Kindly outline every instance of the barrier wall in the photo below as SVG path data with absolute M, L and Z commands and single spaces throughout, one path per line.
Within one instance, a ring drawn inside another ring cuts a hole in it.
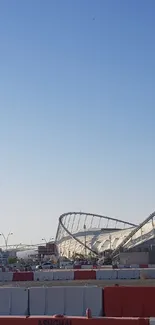
M 110 317 L 155 317 L 155 309 L 154 305 L 155 299 L 155 287 L 126 287 L 117 286 L 113 287 L 105 287 L 104 290 L 103 294 L 104 298 L 103 301 L 105 316 Z
M 29 289 L 21 288 L 0 288 L 0 315 L 51 315 L 60 314 L 72 316 L 84 316 L 87 308 L 91 308 L 92 316 L 103 316 L 102 305 L 103 307 L 102 298 L 102 288 L 94 286 L 89 287 L 87 286 L 66 287 L 62 287 L 34 287 Z
M 149 320 L 149 324 L 151 325 L 155 325 L 155 318 L 150 318 Z
M 74 280 L 85 280 L 92 279 L 96 279 L 96 271 L 94 270 L 78 270 L 74 271 Z
M 105 316 L 108 317 L 155 317 L 155 310 L 154 306 L 155 296 L 155 287 L 120 287 L 118 286 L 101 288 L 96 286 L 74 286 L 76 287 L 69 286 L 67 287 L 62 286 L 58 287 L 35 287 L 28 289 L 18 287 L 12 288 L 4 287 L 0 288 L 0 315 L 18 315 L 16 316 L 25 315 L 36 315 L 40 316 L 58 314 L 72 316 L 84 316 L 87 308 L 90 309 L 93 317 Z M 155 325 L 155 321 L 151 318 L 152 325 Z
M 27 315 L 28 313 L 28 289 L 22 288 L 0 288 L 0 315 Z
M 76 317 L 49 317 L 47 316 L 46 318 L 41 316 L 37 317 L 31 317 L 33 316 L 29 317 L 0 317 L 0 324 L 7 325 L 59 325 L 109 325 L 149 325 L 149 319 L 131 318 L 96 318 Z M 155 324 L 150 324 L 150 325 L 154 325 Z
M 21 281 L 55 281 L 62 280 L 62 281 L 66 280 L 70 281 L 75 280 L 106 280 L 137 279 L 146 279 L 148 278 L 155 279 L 155 268 L 137 269 L 138 268 L 120 269 L 110 269 L 104 268 L 106 269 L 97 269 L 91 270 L 87 269 L 73 270 L 51 270 L 43 271 L 43 270 L 31 272 L 0 272 L 0 282 Z
M 81 265 L 81 269 L 93 269 L 93 265 Z
M 51 271 L 38 271 L 34 272 L 34 281 L 53 281 L 53 272 Z
M 34 279 L 34 273 L 32 272 L 14 272 L 13 275 L 13 281 L 33 281 Z
M 62 318 L 57 318 L 59 317 L 54 318 L 48 317 L 50 318 L 44 318 L 39 317 L 39 318 L 34 317 L 30 317 L 26 320 L 27 324 L 26 325 L 52 325 L 97 325 L 95 324 L 102 325 L 149 325 L 149 321 L 146 319 L 134 319 L 130 318 L 126 319 L 122 318 L 95 318 L 89 319 L 85 317 L 81 318 L 73 317 L 66 318 L 68 317 Z M 6 325 L 10 325 L 12 324 L 8 324 Z M 25 324 L 20 324 L 23 325 Z
M 117 270 L 109 270 L 105 269 L 107 270 L 96 270 L 96 278 L 97 280 L 112 279 L 112 280 L 117 279 L 118 270 L 117 272 Z
M 13 280 L 13 272 L 0 272 L 0 282 L 9 282 Z
M 155 279 L 155 269 L 150 269 L 152 268 L 148 269 L 150 268 L 146 269 L 144 269 L 140 271 L 140 278 L 143 279 L 143 278 L 146 279 Z
M 86 308 L 91 308 L 92 314 L 94 316 L 101 316 L 103 312 L 102 311 L 102 288 L 96 287 L 66 287 L 56 287 L 40 288 L 36 287 L 29 289 L 29 309 L 30 315 L 49 315 L 60 314 L 74 316 L 84 316 Z

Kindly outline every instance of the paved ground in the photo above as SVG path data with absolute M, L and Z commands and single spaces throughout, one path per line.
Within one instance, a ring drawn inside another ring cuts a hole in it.
M 111 286 L 115 285 L 116 284 L 129 286 L 133 285 L 138 286 L 155 286 L 155 279 L 148 279 L 144 280 L 86 280 L 88 281 L 84 280 L 75 281 L 77 280 L 71 281 L 55 281 L 33 282 L 35 281 L 29 282 L 30 281 L 24 282 L 10 282 L 0 283 L 0 287 L 28 287 L 26 288 L 33 287 L 38 287 L 45 286 L 43 287 L 60 286 L 72 286 L 91 285 L 96 285 L 100 287 Z

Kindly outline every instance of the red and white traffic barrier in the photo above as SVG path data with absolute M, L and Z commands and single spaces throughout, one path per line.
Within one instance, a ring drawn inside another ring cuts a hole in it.
M 9 315 L 27 316 L 32 315 L 49 316 L 57 314 L 61 315 L 84 316 L 87 308 L 91 309 L 91 317 L 100 317 L 104 316 L 104 323 L 107 318 L 109 319 L 109 325 L 113 324 L 112 317 L 118 320 L 116 323 L 120 325 L 119 318 L 125 318 L 128 324 L 133 317 L 136 325 L 155 325 L 155 310 L 154 305 L 155 287 L 126 287 L 116 286 L 103 288 L 95 286 L 69 286 L 35 287 L 25 288 L 17 286 L 19 287 L 4 287 L 0 288 L 0 315 L 8 316 Z M 140 321 L 137 323 L 136 319 Z M 123 325 L 125 324 L 121 321 Z
M 66 269 L 62 270 L 47 270 L 43 271 L 43 270 L 31 272 L 0 272 L 0 282 L 23 281 L 62 281 L 66 280 L 70 281 L 77 280 L 118 280 L 147 279 L 155 279 L 155 268 L 144 268 L 140 269 L 136 268 L 124 269 L 110 269 L 104 268 L 106 269 L 96 269 L 88 270 L 90 269 L 70 270 Z

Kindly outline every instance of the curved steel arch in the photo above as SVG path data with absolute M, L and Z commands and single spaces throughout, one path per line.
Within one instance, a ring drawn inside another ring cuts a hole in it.
M 126 221 L 115 218 L 110 217 L 106 216 L 104 216 L 97 214 L 81 212 L 69 212 L 62 214 L 59 218 L 59 223 L 56 235 L 56 239 L 55 239 L 57 242 L 58 234 L 60 229 L 60 225 L 66 232 L 66 233 L 81 245 L 85 247 L 86 249 L 95 254 L 98 255 L 98 253 L 85 244 L 80 240 L 66 228 L 62 221 L 64 217 L 65 217 L 73 215 L 81 215 L 90 216 L 94 217 L 101 218 L 114 221 L 125 224 L 131 227 L 136 227 L 138 226 L 132 223 Z
M 128 236 L 125 238 L 124 239 L 117 247 L 110 255 L 110 258 L 112 258 L 117 255 L 117 254 L 122 247 L 123 249 L 123 247 L 136 233 L 138 231 L 146 224 L 152 219 L 155 217 L 155 210 L 154 212 L 150 214 L 147 218 L 134 229 L 130 232 Z

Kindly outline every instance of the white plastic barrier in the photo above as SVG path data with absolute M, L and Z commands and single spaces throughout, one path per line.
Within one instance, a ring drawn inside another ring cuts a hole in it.
M 35 271 L 34 274 L 34 281 L 52 281 L 53 279 L 53 271 L 44 271 L 40 270 L 42 271 Z
M 148 268 L 154 268 L 155 270 L 155 264 L 148 264 Z
M 91 308 L 92 314 L 94 316 L 98 316 L 102 315 L 102 288 L 95 287 L 80 287 L 74 286 L 76 287 L 60 287 L 42 288 L 34 287 L 29 289 L 29 307 L 30 315 L 47 315 L 62 314 L 70 316 L 84 316 L 87 308 Z
M 28 289 L 26 288 L 19 287 L 17 288 L 11 288 L 11 315 L 20 315 L 18 316 L 24 315 L 28 315 Z
M 139 264 L 131 264 L 130 268 L 135 268 L 133 269 L 137 268 L 135 269 L 139 268 Z
M 46 288 L 42 287 L 33 287 L 29 289 L 29 309 L 30 315 L 44 315 L 45 313 L 46 307 L 45 309 L 46 303 L 45 296 Z
M 64 287 L 52 287 L 50 288 L 46 288 L 45 299 L 46 299 L 45 308 L 45 314 L 48 315 L 60 314 L 64 314 L 65 310 L 64 304 L 65 300 L 65 292 Z
M 64 288 L 65 294 L 64 303 L 65 301 L 64 313 L 65 315 L 70 316 L 84 316 L 87 308 L 91 308 L 92 316 L 101 316 L 102 314 L 102 288 L 101 288 L 94 286 L 88 287 L 90 286 L 80 287 L 74 286 L 76 287 L 66 287 Z
M 58 271 L 54 271 L 53 274 L 53 280 L 74 280 L 74 271 L 70 270 L 60 270 Z
M 16 316 L 27 315 L 28 313 L 28 289 L 22 288 L 0 288 L 0 315 L 12 315 Z
M 155 318 L 154 317 L 150 317 L 149 320 L 149 324 L 151 325 L 155 325 Z
M 81 269 L 93 269 L 93 265 L 81 265 Z
M 0 315 L 6 315 L 6 316 L 11 314 L 11 288 L 0 288 Z
M 82 316 L 84 311 L 84 305 L 83 307 L 84 299 L 84 292 L 85 288 L 83 287 L 78 286 L 76 287 L 67 287 L 63 290 L 65 290 L 65 315 L 70 316 Z
M 114 269 L 109 270 L 105 269 L 106 270 L 96 270 L 96 279 L 98 280 L 102 279 L 100 280 L 109 279 L 117 279 L 117 270 L 112 270 Z
M 11 282 L 13 279 L 13 272 L 0 272 L 0 282 Z
M 67 265 L 63 268 L 67 269 L 71 269 L 70 270 L 74 268 L 74 266 L 72 265 Z
M 84 315 L 87 308 L 90 308 L 92 313 L 93 318 L 94 317 L 97 317 L 102 315 L 102 288 L 98 287 L 89 287 L 89 286 L 85 288 L 84 293 Z
M 143 279 L 141 278 L 151 279 L 155 279 L 155 269 L 144 269 L 140 271 L 140 278 Z
M 117 278 L 120 279 L 139 279 L 140 277 L 140 270 L 134 269 L 125 269 L 121 270 L 117 270 Z

